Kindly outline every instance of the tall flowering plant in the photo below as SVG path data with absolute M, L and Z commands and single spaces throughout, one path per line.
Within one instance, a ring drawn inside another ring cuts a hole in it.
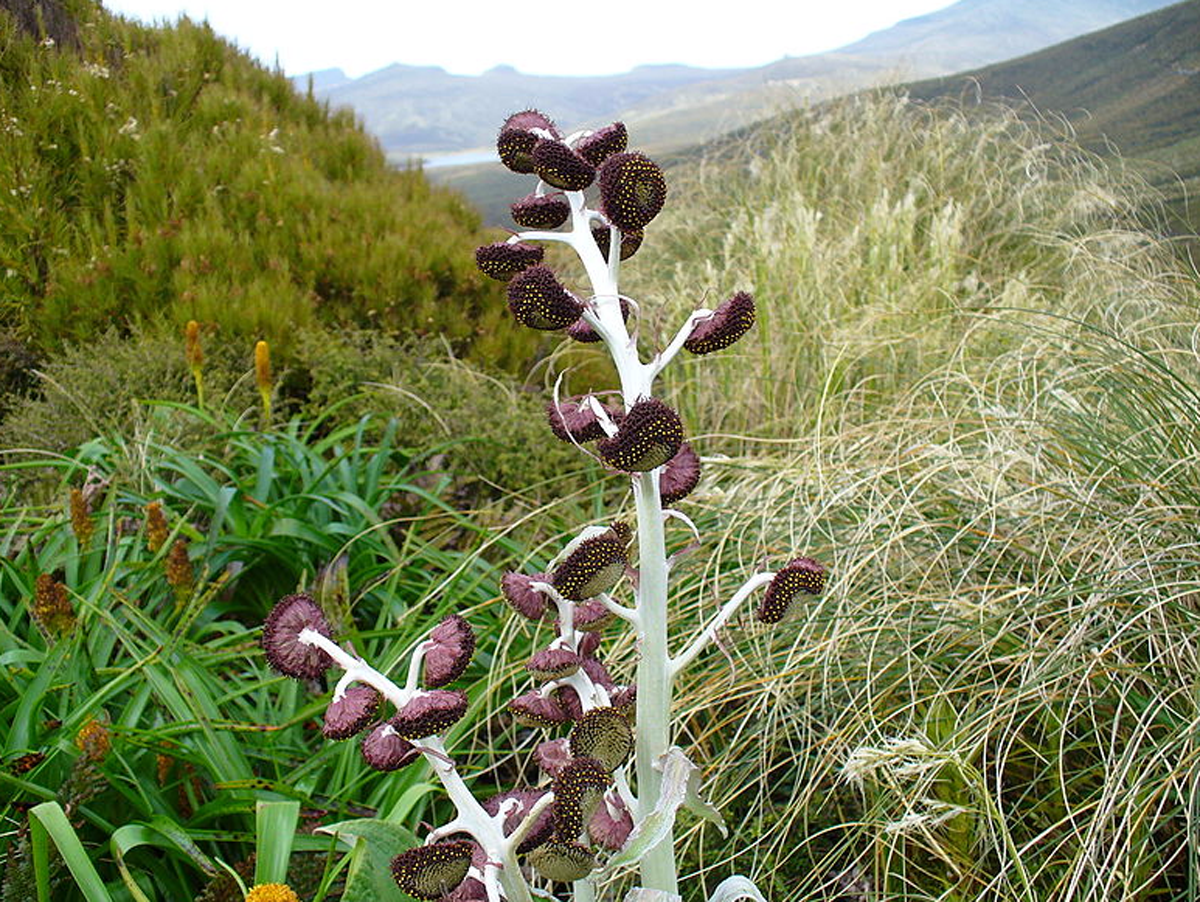
M 341 670 L 323 726 L 331 740 L 362 734 L 362 755 L 369 766 L 388 772 L 424 758 L 444 788 L 457 814 L 429 832 L 424 845 L 399 853 L 391 864 L 399 888 L 419 899 L 453 902 L 530 902 L 534 898 L 592 900 L 607 877 L 621 869 L 638 868 L 641 882 L 629 897 L 640 902 L 669 902 L 680 898 L 672 833 L 679 807 L 721 822 L 718 814 L 699 797 L 697 769 L 672 741 L 672 684 L 744 604 L 761 591 L 755 614 L 761 622 L 779 622 L 800 595 L 821 593 L 826 571 L 814 559 L 798 556 L 777 571 L 753 574 L 696 634 L 676 645 L 668 634 L 669 568 L 665 534 L 671 510 L 699 483 L 700 463 L 677 413 L 653 392 L 656 378 L 682 350 L 699 356 L 721 350 L 748 333 L 756 319 L 753 297 L 737 291 L 714 309 L 695 310 L 666 345 L 643 361 L 636 337 L 639 306 L 619 291 L 620 266 L 642 245 L 645 228 L 662 209 L 668 191 L 661 168 L 641 153 L 628 151 L 624 124 L 565 136 L 543 113 L 531 109 L 509 117 L 498 135 L 499 158 L 509 169 L 537 177 L 536 189 L 510 206 L 520 230 L 507 240 L 477 248 L 476 263 L 486 275 L 507 282 L 508 307 L 519 324 L 606 346 L 620 379 L 616 391 L 555 398 L 547 405 L 549 427 L 558 439 L 576 445 L 631 482 L 637 522 L 585 527 L 543 573 L 505 573 L 499 593 L 519 616 L 553 623 L 555 638 L 526 662 L 531 687 L 507 705 L 514 722 L 546 732 L 533 752 L 542 782 L 480 800 L 472 794 L 442 736 L 468 710 L 467 696 L 447 687 L 465 672 L 476 643 L 470 625 L 457 614 L 444 619 L 413 652 L 405 682 L 397 684 L 334 639 L 324 613 L 309 595 L 283 598 L 267 620 L 262 641 L 271 665 L 289 676 L 310 680 L 333 668 Z M 638 656 L 634 684 L 618 685 L 601 658 L 602 632 L 616 622 L 635 633 Z M 590 285 L 582 294 L 569 290 L 544 260 L 544 244 L 562 242 L 577 255 Z M 737 875 L 720 884 L 712 899 L 763 898 L 751 882 Z

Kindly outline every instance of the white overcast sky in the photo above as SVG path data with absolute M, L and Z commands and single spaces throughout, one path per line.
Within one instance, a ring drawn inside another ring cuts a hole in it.
M 145 21 L 174 21 L 182 12 L 197 20 L 207 19 L 216 31 L 270 65 L 277 59 L 289 76 L 338 66 L 353 78 L 396 62 L 412 65 L 438 65 L 455 74 L 476 75 L 500 63 L 530 74 L 590 75 L 624 72 L 639 64 L 680 63 L 705 67 L 745 67 L 762 65 L 788 55 L 797 56 L 833 49 L 904 19 L 949 6 L 954 0 L 828 0 L 819 3 L 773 0 L 596 0 L 513 3 L 503 0 L 233 0 L 103 0 L 109 10 Z

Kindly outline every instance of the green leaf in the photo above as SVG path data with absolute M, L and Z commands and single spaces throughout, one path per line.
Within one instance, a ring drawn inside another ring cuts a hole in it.
M 257 837 L 255 871 L 255 883 L 286 883 L 288 866 L 299 816 L 299 802 L 292 800 L 282 801 L 260 801 L 256 808 L 256 827 Z
M 353 841 L 354 847 L 342 902 L 385 902 L 406 899 L 390 876 L 390 860 L 400 852 L 419 844 L 416 836 L 408 829 L 398 824 L 376 819 L 356 819 L 318 828 L 318 832 L 328 832 L 347 842 Z
M 30 810 L 30 827 L 39 902 L 50 902 L 48 839 L 53 841 L 76 883 L 88 902 L 112 902 L 112 898 L 87 855 L 79 838 L 60 805 L 55 801 L 40 803 Z
M 734 875 L 723 880 L 709 897 L 709 902 L 736 902 L 736 900 L 748 899 L 752 902 L 768 902 L 753 882 L 743 875 Z

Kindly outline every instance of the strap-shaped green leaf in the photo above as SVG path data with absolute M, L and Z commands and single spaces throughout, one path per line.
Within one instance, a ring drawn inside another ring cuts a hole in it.
M 76 883 L 88 902 L 112 902 L 112 898 L 88 856 L 79 838 L 61 806 L 55 801 L 41 803 L 30 810 L 31 841 L 39 902 L 50 902 L 49 881 L 49 850 L 48 839 L 53 841 Z
M 255 884 L 287 883 L 287 873 L 299 816 L 299 802 L 292 800 L 282 801 L 259 801 L 256 807 L 256 831 L 257 835 L 255 869 Z

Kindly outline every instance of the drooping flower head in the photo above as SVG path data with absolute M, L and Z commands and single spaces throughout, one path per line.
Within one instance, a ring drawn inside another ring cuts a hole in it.
M 417 694 L 397 712 L 390 722 L 401 737 L 410 740 L 422 739 L 443 732 L 464 716 L 468 707 L 468 699 L 464 692 L 456 690 L 435 689 Z
M 395 857 L 391 864 L 392 875 L 401 890 L 419 899 L 426 900 L 437 900 L 451 892 L 466 879 L 471 863 L 475 844 L 468 840 L 454 840 L 434 843 L 408 850 Z
M 598 175 L 602 211 L 611 224 L 623 232 L 640 231 L 660 212 L 665 202 L 667 187 L 662 171 L 652 160 L 637 152 L 625 152 L 611 155 L 599 166 Z
M 535 652 L 526 663 L 526 670 L 537 680 L 544 681 L 560 679 L 569 676 L 578 670 L 582 659 L 577 653 L 566 648 L 556 647 L 552 648 L 541 649 Z
M 502 163 L 512 171 L 523 174 L 528 174 L 534 171 L 532 152 L 537 142 L 547 136 L 557 138 L 559 133 L 553 122 L 539 111 L 531 109 L 514 114 L 507 119 L 500 130 L 497 142 L 498 155 Z
M 300 634 L 305 628 L 331 639 L 331 628 L 321 609 L 312 597 L 306 594 L 287 595 L 274 606 L 265 623 L 261 641 L 269 665 L 278 672 L 296 679 L 315 679 L 333 666 L 333 661 L 324 651 L 300 641 Z
M 567 328 L 566 333 L 570 338 L 583 343 L 595 343 L 601 341 L 601 335 L 583 317 Z M 620 307 L 623 319 L 627 324 L 631 311 L 631 306 L 626 299 L 620 298 Z
M 690 494 L 698 485 L 701 473 L 700 459 L 689 443 L 684 442 L 675 456 L 668 461 L 660 475 L 659 489 L 662 505 L 671 505 Z
M 530 194 L 510 205 L 511 214 L 514 221 L 519 225 L 529 229 L 548 230 L 557 228 L 566 222 L 570 215 L 570 204 L 560 195 L 542 195 Z
M 557 403 L 552 401 L 547 404 L 546 411 L 549 424 L 556 437 L 561 441 L 581 444 L 603 438 L 606 434 L 594 409 L 588 401 L 589 395 L 572 396 Z M 604 404 L 603 409 L 607 411 L 611 419 L 616 422 L 623 418 L 623 413 L 616 408 Z
M 573 726 L 569 736 L 570 749 L 573 756 L 580 758 L 590 758 L 600 762 L 610 773 L 627 761 L 633 752 L 634 744 L 633 733 L 624 715 L 611 707 L 597 707 L 587 712 Z
M 505 806 L 508 810 L 502 828 L 503 832 L 506 837 L 512 834 L 530 812 L 534 806 L 546 793 L 546 789 L 516 789 L 500 793 L 491 797 L 483 802 L 484 809 L 495 818 Z M 553 804 L 543 809 L 522 841 L 517 848 L 518 854 L 525 854 L 551 838 L 554 826 Z
M 631 813 L 619 796 L 609 791 L 605 796 L 603 801 L 587 824 L 587 832 L 592 841 L 602 847 L 615 851 L 622 848 L 632 832 L 634 826 Z
M 628 472 L 642 472 L 652 470 L 666 463 L 677 454 L 684 438 L 683 426 L 678 414 L 660 400 L 653 398 L 642 398 L 630 408 L 614 436 L 600 440 L 596 447 L 602 459 L 616 469 Z
M 507 704 L 507 709 L 515 721 L 523 726 L 539 728 L 549 728 L 566 722 L 571 719 L 567 711 L 553 698 L 544 697 L 538 691 L 531 691 L 515 698 Z
M 577 153 L 593 166 L 598 167 L 611 155 L 625 151 L 628 143 L 628 132 L 623 122 L 616 122 L 593 132 L 577 141 L 574 148 Z
M 541 262 L 544 256 L 544 248 L 539 245 L 533 245 L 522 242 L 498 242 L 478 247 L 474 255 L 479 270 L 491 278 L 501 281 L 507 281 L 520 272 Z
M 384 721 L 377 724 L 363 739 L 361 750 L 364 760 L 371 768 L 384 772 L 391 772 L 410 765 L 421 757 L 419 750 L 404 738 L 399 735 L 391 721 Z
M 571 841 L 581 836 L 586 823 L 602 800 L 603 793 L 612 783 L 612 775 L 603 764 L 594 759 L 576 757 L 568 764 L 552 782 L 551 787 L 555 797 L 555 839 Z
M 622 262 L 633 256 L 641 246 L 644 239 L 644 230 L 632 230 L 620 232 L 619 258 Z M 608 226 L 597 224 L 591 227 L 592 235 L 607 263 L 610 247 L 612 230 Z
M 532 582 L 548 582 L 548 574 L 541 573 L 529 575 L 513 572 L 506 572 L 501 579 L 501 590 L 503 599 L 518 613 L 531 620 L 540 620 L 547 614 L 548 602 L 546 596 L 532 587 Z
M 773 577 L 756 612 L 757 619 L 765 623 L 776 623 L 783 619 L 795 599 L 801 594 L 818 595 L 823 591 L 826 579 L 826 569 L 811 557 L 800 557 L 790 562 L 778 571 Z
M 348 688 L 340 698 L 335 698 L 326 709 L 322 731 L 325 737 L 334 740 L 344 740 L 362 731 L 375 716 L 379 708 L 381 699 L 377 690 L 368 686 L 356 686 Z
M 755 322 L 756 316 L 755 304 L 752 295 L 746 292 L 738 292 L 719 305 L 710 317 L 696 324 L 688 338 L 684 343 L 684 347 L 693 354 L 704 355 L 728 347 L 748 332 Z
M 597 867 L 598 863 L 590 850 L 578 842 L 554 839 L 539 846 L 529 854 L 528 861 L 537 873 L 550 880 L 567 883 L 583 879 Z
M 548 331 L 564 328 L 579 319 L 583 311 L 583 304 L 561 285 L 550 268 L 543 265 L 535 265 L 524 270 L 513 277 L 509 283 L 507 294 L 509 309 L 518 321 L 531 328 Z
M 595 167 L 564 143 L 556 140 L 541 140 L 535 144 L 531 154 L 534 171 L 540 179 L 550 185 L 566 191 L 581 191 L 591 185 L 596 175 Z
M 465 671 L 475 651 L 476 639 L 470 624 L 460 615 L 450 614 L 430 634 L 431 647 L 426 650 L 424 661 L 424 684 L 430 688 L 439 688 L 457 680 Z
M 601 534 L 578 541 L 552 573 L 551 584 L 563 597 L 573 601 L 583 601 L 610 590 L 623 575 L 628 562 L 626 544 L 610 529 Z

